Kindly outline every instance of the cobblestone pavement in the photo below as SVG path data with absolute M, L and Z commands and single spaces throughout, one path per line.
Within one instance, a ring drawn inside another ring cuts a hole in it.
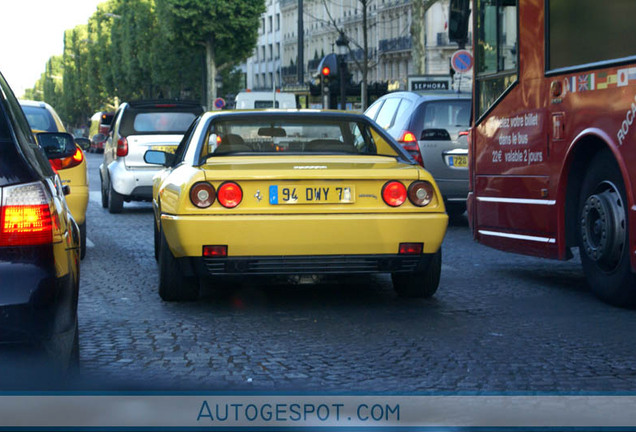
M 157 294 L 158 270 L 153 256 L 151 207 L 149 203 L 125 204 L 123 214 L 111 215 L 101 208 L 97 168 L 102 156 L 89 154 L 91 197 L 88 214 L 89 249 L 82 266 L 79 312 L 82 375 L 78 385 L 89 389 L 182 390 L 256 390 L 349 392 L 512 391 L 627 391 L 636 389 L 636 347 L 632 342 L 636 313 L 607 306 L 588 293 L 579 261 L 559 262 L 507 254 L 474 243 L 465 219 L 452 221 L 443 248 L 443 273 L 438 294 L 431 300 L 400 299 L 394 293 L 388 276 L 342 279 L 307 285 L 295 285 L 279 281 L 246 280 L 219 287 L 205 285 L 200 301 L 192 303 L 163 303 Z

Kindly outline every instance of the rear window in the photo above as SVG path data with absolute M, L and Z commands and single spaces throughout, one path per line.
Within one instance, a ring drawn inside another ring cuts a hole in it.
M 31 129 L 40 131 L 51 132 L 57 132 L 57 126 L 51 114 L 45 108 L 28 106 L 21 106 L 24 112 Z
M 449 128 L 468 127 L 470 122 L 470 100 L 454 100 L 452 101 L 441 101 L 429 102 L 425 104 L 423 128 Z
M 203 110 L 191 109 L 141 109 L 129 108 L 124 113 L 120 127 L 120 134 L 124 136 L 139 134 L 184 134 L 197 116 Z
M 371 155 L 380 154 L 397 156 L 395 149 L 374 130 L 369 123 L 351 120 L 316 118 L 281 117 L 257 119 L 242 118 L 220 119 L 210 124 L 205 136 L 206 144 L 202 150 L 201 157 L 235 154 L 308 154 L 312 153 L 331 154 L 356 154 Z
M 254 102 L 254 109 L 273 108 L 274 102 L 274 101 L 270 100 L 258 100 Z M 279 101 L 275 101 L 275 108 L 279 108 Z

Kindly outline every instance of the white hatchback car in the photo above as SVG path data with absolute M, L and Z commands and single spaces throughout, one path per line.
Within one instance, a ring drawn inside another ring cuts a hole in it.
M 152 178 L 160 169 L 155 165 L 149 165 L 142 159 L 146 150 L 174 151 L 188 128 L 197 116 L 203 112 L 202 106 L 194 102 L 174 101 L 138 101 L 122 103 L 115 114 L 104 149 L 104 158 L 100 168 L 100 175 L 102 199 L 102 206 L 108 209 L 110 213 L 118 213 L 122 211 L 124 201 L 150 201 L 152 197 Z

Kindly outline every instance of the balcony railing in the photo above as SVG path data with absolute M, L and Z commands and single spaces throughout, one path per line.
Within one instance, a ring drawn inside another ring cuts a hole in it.
M 384 53 L 400 51 L 406 51 L 412 49 L 412 42 L 411 37 L 407 36 L 402 37 L 380 40 L 379 43 L 379 52 Z

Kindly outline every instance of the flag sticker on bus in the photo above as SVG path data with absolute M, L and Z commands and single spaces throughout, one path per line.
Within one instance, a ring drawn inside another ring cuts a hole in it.
M 606 72 L 599 72 L 596 75 L 595 85 L 596 83 L 596 89 L 606 89 L 612 87 L 616 87 L 618 83 L 617 74 L 610 74 Z
M 627 68 L 625 69 L 619 69 L 617 75 L 617 86 L 620 87 L 627 86 L 630 81 L 636 81 L 636 68 Z

